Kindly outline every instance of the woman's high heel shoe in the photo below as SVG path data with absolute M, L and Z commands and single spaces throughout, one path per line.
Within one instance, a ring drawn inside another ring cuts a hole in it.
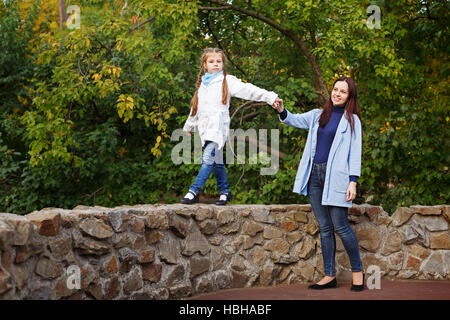
M 365 274 L 363 270 L 363 280 L 361 285 L 357 285 L 353 284 L 353 283 L 352 281 L 351 291 L 363 291 L 364 289 L 365 278 Z
M 308 289 L 319 290 L 330 288 L 336 288 L 337 286 L 337 281 L 335 277 L 334 279 L 327 283 L 322 285 L 316 284 L 310 285 L 308 288 Z

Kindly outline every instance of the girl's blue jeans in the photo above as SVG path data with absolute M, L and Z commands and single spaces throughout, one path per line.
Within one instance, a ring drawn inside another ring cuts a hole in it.
M 218 188 L 221 193 L 229 193 L 229 186 L 227 180 L 227 176 L 224 163 L 223 162 L 223 150 L 218 150 L 218 144 L 214 142 L 210 141 L 206 141 L 202 157 L 202 162 L 201 167 L 197 176 L 194 183 L 190 186 L 189 190 L 194 192 L 197 196 L 201 189 L 205 184 L 211 173 L 213 170 L 216 179 Z
M 341 239 L 350 261 L 352 272 L 358 272 L 363 270 L 359 249 L 358 242 L 354 232 L 351 228 L 348 221 L 348 207 L 327 206 L 321 205 L 327 162 L 318 164 L 313 163 L 313 167 L 308 184 L 308 193 L 312 209 L 319 226 L 320 236 L 322 251 L 324 270 L 326 276 L 335 276 L 335 264 L 336 242 L 334 230 L 339 235 Z

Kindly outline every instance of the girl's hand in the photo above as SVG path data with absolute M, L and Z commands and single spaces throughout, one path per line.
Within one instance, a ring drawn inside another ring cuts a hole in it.
M 273 105 L 271 106 L 275 109 L 279 112 L 279 113 L 283 111 L 284 107 L 283 106 L 283 100 L 277 97 Z
M 348 187 L 346 195 L 346 202 L 354 200 L 356 196 L 356 182 L 352 181 L 351 181 Z
M 191 136 L 195 133 L 193 132 L 187 132 L 188 137 L 189 136 Z

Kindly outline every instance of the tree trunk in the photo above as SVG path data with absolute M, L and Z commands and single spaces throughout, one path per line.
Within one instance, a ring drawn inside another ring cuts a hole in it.
M 60 29 L 63 30 L 65 26 L 65 23 L 67 19 L 67 16 L 65 11 L 66 9 L 66 5 L 64 0 L 59 0 L 59 21 Z

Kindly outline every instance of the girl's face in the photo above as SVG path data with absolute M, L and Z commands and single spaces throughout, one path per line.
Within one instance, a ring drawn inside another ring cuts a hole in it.
M 216 73 L 222 70 L 223 68 L 223 62 L 222 55 L 219 53 L 211 53 L 207 55 L 205 63 L 205 69 L 206 67 L 208 73 Z
M 339 81 L 337 82 L 336 82 L 332 91 L 331 98 L 334 105 L 343 105 L 347 101 L 349 94 L 349 89 L 348 85 L 346 81 Z

